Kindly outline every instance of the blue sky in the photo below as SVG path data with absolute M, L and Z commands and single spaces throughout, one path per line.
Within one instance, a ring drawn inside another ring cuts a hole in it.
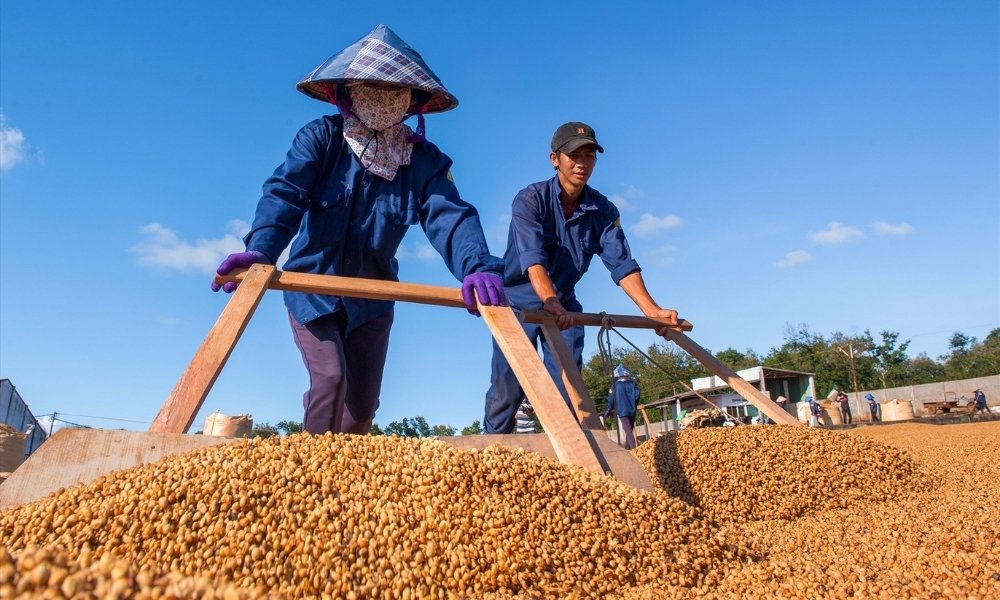
M 189 2 L 35 1 L 0 4 L 0 377 L 9 377 L 36 415 L 58 412 L 84 425 L 144 430 L 155 415 L 228 299 L 209 291 L 210 274 L 227 253 L 239 250 L 264 180 L 279 163 L 298 127 L 332 109 L 295 91 L 295 83 L 316 65 L 383 22 L 419 51 L 461 103 L 456 110 L 427 118 L 428 137 L 455 160 L 453 172 L 462 195 L 479 208 L 491 249 L 502 255 L 512 198 L 524 185 L 551 177 L 547 146 L 555 126 L 572 119 L 590 122 L 605 149 L 590 183 L 618 203 L 631 244 L 654 298 L 696 324 L 691 338 L 713 351 L 751 348 L 761 353 L 781 344 L 787 325 L 805 323 L 819 333 L 897 330 L 916 353 L 943 354 L 954 330 L 981 338 L 1000 324 L 1000 7 L 997 2 L 753 2 L 479 3 Z M 458 309 L 400 304 L 398 308 L 377 423 L 415 416 L 460 428 L 480 418 L 489 377 L 490 337 L 485 325 Z M 300 418 L 305 377 L 278 291 L 268 293 L 195 422 L 198 430 L 211 410 L 252 415 L 257 422 Z M 400 257 L 403 281 L 457 286 L 418 228 L 409 233 Z M 587 311 L 637 314 L 597 261 L 578 290 Z M 655 339 L 647 333 L 629 335 L 643 347 Z M 586 357 L 596 351 L 595 331 L 588 332 Z

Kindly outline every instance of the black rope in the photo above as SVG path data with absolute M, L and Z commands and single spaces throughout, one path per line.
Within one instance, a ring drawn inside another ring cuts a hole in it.
M 608 332 L 613 332 L 626 342 L 642 356 L 652 364 L 666 373 L 670 374 L 670 371 L 655 361 L 654 359 L 644 352 L 616 329 L 613 327 L 614 323 L 613 319 L 607 319 L 611 321 L 611 326 L 606 327 Z M 604 320 L 602 317 L 602 331 L 605 330 Z M 610 348 L 610 340 L 607 341 Z M 599 335 L 599 344 L 600 342 L 600 333 Z M 609 333 L 605 335 L 609 337 Z
M 670 371 L 657 362 L 628 339 L 616 329 L 613 327 L 613 319 L 609 319 L 612 323 L 605 328 L 605 319 L 602 317 L 602 333 L 606 328 L 608 332 L 612 331 L 628 344 L 653 365 L 669 375 Z M 684 382 L 679 382 L 686 388 L 700 397 L 705 400 L 703 396 L 694 390 L 691 386 Z M 723 417 L 728 421 L 738 423 L 738 421 L 734 421 L 728 412 L 720 409 Z M 605 337 L 609 337 L 609 333 L 605 333 Z M 607 341 L 610 348 L 610 340 Z M 600 333 L 599 335 L 599 346 L 600 344 Z M 602 352 L 602 360 L 603 358 L 603 350 Z M 711 405 L 713 403 L 707 402 Z
M 609 377 L 613 375 L 613 358 L 612 349 L 610 341 L 610 332 L 615 324 L 615 320 L 602 311 L 601 316 L 601 326 L 597 338 L 598 347 L 601 358 L 603 370 Z

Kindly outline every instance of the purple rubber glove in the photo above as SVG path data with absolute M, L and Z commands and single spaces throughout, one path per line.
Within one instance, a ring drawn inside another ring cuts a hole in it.
M 235 269 L 244 268 L 248 268 L 254 264 L 271 264 L 270 260 L 262 253 L 257 251 L 248 251 L 238 253 L 230 254 L 220 265 L 217 270 L 217 274 L 224 275 Z M 213 281 L 211 285 L 212 292 L 217 292 L 221 289 L 227 293 L 233 292 L 238 286 L 240 282 L 228 282 L 221 285 Z
M 507 300 L 503 288 L 503 283 L 500 277 L 492 273 L 486 272 L 476 272 L 468 275 L 463 279 L 461 291 L 462 297 L 470 314 L 480 316 L 477 306 L 476 299 L 484 305 L 493 306 L 507 306 Z

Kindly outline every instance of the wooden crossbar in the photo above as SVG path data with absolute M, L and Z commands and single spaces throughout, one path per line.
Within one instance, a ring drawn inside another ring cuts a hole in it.
M 270 265 L 253 265 L 250 269 L 235 271 L 226 276 L 216 276 L 216 283 L 241 282 L 238 288 L 161 409 L 149 431 L 183 433 L 188 429 L 259 303 L 264 291 L 269 289 L 410 302 L 465 308 L 460 289 L 387 281 L 278 271 Z M 590 443 L 552 381 L 511 308 L 479 305 L 480 312 L 518 377 L 548 436 L 556 456 L 565 463 L 583 467 L 593 472 L 604 474 L 606 463 L 600 459 L 596 445 Z

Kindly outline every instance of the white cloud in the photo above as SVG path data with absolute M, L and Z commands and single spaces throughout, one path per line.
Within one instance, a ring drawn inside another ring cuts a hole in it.
M 486 233 L 489 242 L 498 244 L 500 248 L 505 249 L 508 241 L 509 229 L 510 223 L 512 218 L 510 214 L 502 214 L 497 222 L 492 225 Z
M 53 424 L 53 415 L 44 415 L 37 418 L 39 428 L 47 435 L 53 434 L 61 429 L 66 427 L 65 423 L 57 418 Z
M 839 245 L 860 238 L 864 237 L 864 233 L 859 229 L 844 225 L 838 222 L 830 222 L 825 230 L 814 232 L 809 235 L 809 239 L 814 243 L 820 245 Z
M 638 237 L 643 238 L 650 237 L 666 229 L 681 227 L 682 221 L 677 215 L 669 214 L 662 217 L 658 217 L 648 213 L 644 213 L 640 218 L 639 223 L 633 226 L 630 230 Z
M 615 193 L 610 196 L 609 199 L 620 211 L 631 211 L 635 209 L 635 208 L 626 197 L 622 194 Z
M 406 261 L 413 260 L 423 262 L 429 262 L 435 260 L 440 260 L 440 256 L 433 246 L 425 242 L 414 242 L 411 244 L 404 243 L 399 246 L 395 256 L 400 261 Z
M 622 192 L 613 194 L 609 196 L 609 200 L 622 212 L 631 212 L 639 209 L 633 202 L 633 200 L 642 198 L 646 195 L 642 191 L 633 185 L 627 184 Z
M 131 248 L 138 256 L 138 263 L 143 266 L 189 272 L 214 273 L 220 263 L 229 254 L 244 251 L 245 247 L 242 241 L 242 236 L 249 231 L 249 224 L 240 220 L 234 220 L 227 224 L 228 233 L 218 238 L 201 239 L 193 243 L 181 240 L 175 232 L 155 222 L 138 228 L 140 235 L 143 239 Z
M 0 113 L 0 171 L 6 171 L 13 168 L 17 164 L 24 160 L 27 148 L 24 135 L 19 129 L 7 126 L 5 116 Z
M 913 231 L 913 227 L 905 222 L 895 225 L 877 220 L 874 224 L 875 232 L 880 235 L 885 235 L 900 236 L 908 234 Z
M 664 245 L 647 252 L 645 253 L 653 264 L 662 265 L 668 265 L 673 264 L 677 261 L 674 252 L 678 249 L 672 245 Z
M 154 320 L 159 323 L 163 325 L 170 326 L 183 325 L 189 322 L 185 319 L 177 316 L 161 314 L 156 314 L 158 315 L 154 315 Z
M 440 258 L 440 256 L 433 246 L 428 243 L 417 243 L 415 255 L 418 260 L 425 261 L 435 260 Z
M 790 268 L 803 263 L 807 262 L 812 259 L 812 256 L 807 252 L 803 250 L 797 250 L 786 253 L 783 258 L 775 263 L 778 268 Z

